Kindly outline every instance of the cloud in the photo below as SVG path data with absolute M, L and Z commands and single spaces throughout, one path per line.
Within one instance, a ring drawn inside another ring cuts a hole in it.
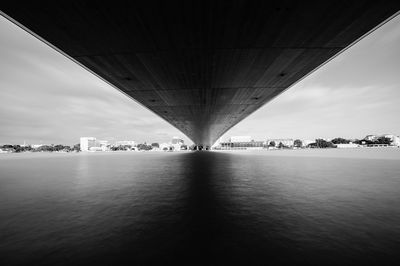
M 139 141 L 166 141 L 175 135 L 184 135 L 175 128 L 153 113 L 48 46 L 25 32 L 0 16 L 0 33 L 4 38 L 0 38 L 0 96 L 1 100 L 0 111 L 0 143 L 19 143 L 26 139 L 32 143 L 41 141 L 71 144 L 78 142 L 80 136 L 95 136 L 99 138 L 118 139 L 131 139 Z M 150 135 L 149 132 L 158 132 Z

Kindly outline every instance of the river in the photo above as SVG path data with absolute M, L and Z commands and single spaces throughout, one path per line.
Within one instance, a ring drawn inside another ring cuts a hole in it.
M 237 264 L 250 265 L 315 264 L 324 265 L 331 264 L 342 265 L 359 263 L 380 265 L 400 260 L 400 149 L 383 149 L 252 151 L 200 152 L 130 152 L 65 154 L 49 153 L 0 154 L 0 265 L 75 265 L 158 264 L 214 265 Z

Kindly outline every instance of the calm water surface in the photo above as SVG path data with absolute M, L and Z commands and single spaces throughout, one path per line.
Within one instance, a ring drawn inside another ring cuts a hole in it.
M 353 150 L 321 150 L 242 152 L 129 153 L 65 154 L 0 154 L 0 265 L 28 264 L 33 265 L 61 265 L 170 264 L 204 265 L 243 264 L 279 265 L 284 264 L 353 264 L 358 263 L 382 265 L 400 260 L 400 149 L 357 149 Z

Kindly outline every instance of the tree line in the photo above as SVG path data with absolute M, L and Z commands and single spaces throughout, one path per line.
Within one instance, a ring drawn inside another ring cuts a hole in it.
M 4 145 L 0 146 L 0 148 L 7 151 L 16 152 L 61 152 L 59 151 L 67 152 L 78 151 L 80 150 L 80 146 L 81 145 L 77 144 L 73 146 L 68 146 L 60 144 L 56 145 L 43 145 L 39 147 L 35 148 L 29 145 L 27 146 L 15 145 L 9 144 Z

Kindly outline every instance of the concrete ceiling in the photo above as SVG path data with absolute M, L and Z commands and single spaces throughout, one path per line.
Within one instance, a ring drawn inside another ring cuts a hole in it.
M 7 17 L 49 43 L 158 115 L 179 129 L 197 144 L 210 145 L 225 132 L 240 121 L 327 61 L 394 14 L 400 9 L 400 1 L 346 1 L 166 1 L 137 3 L 112 1 L 105 5 L 100 2 L 62 1 L 41 2 L 31 1 L 23 4 L 16 1 L 3 2 L 0 7 Z

